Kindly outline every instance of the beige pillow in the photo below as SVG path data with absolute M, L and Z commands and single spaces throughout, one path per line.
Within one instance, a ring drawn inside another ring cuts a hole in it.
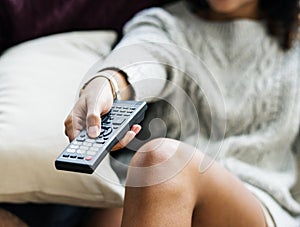
M 109 53 L 117 35 L 110 31 L 93 31 L 91 32 L 78 32 L 55 35 L 33 40 L 14 47 L 6 51 L 0 58 L 0 177 L 1 181 L 0 192 L 0 202 L 49 202 L 70 204 L 94 207 L 101 207 L 121 205 L 123 197 L 124 189 L 118 182 L 118 178 L 110 166 L 108 156 L 99 166 L 93 175 L 59 171 L 55 169 L 54 162 L 56 158 L 69 142 L 64 133 L 64 120 L 74 104 L 81 81 L 85 74 L 95 62 Z

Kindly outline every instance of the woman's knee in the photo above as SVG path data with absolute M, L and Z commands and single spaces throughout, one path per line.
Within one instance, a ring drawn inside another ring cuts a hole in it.
M 158 138 L 150 141 L 146 143 L 138 150 L 134 156 L 131 161 L 131 166 L 140 167 L 147 167 L 159 164 L 166 161 L 178 150 L 180 142 L 175 140 L 163 138 Z
M 154 185 L 165 182 L 172 179 L 174 181 L 177 179 L 182 178 L 181 175 L 186 172 L 184 180 L 187 181 L 192 177 L 199 174 L 199 162 L 203 154 L 195 148 L 193 147 L 172 139 L 161 138 L 155 139 L 148 142 L 139 149 L 132 159 L 129 168 L 127 182 L 130 186 L 145 186 Z

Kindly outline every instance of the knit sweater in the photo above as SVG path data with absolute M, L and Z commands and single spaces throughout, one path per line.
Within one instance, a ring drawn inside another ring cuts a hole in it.
M 178 3 L 165 9 L 155 8 L 145 10 L 138 14 L 126 25 L 123 38 L 112 53 L 100 67 L 112 66 L 121 68 L 128 76 L 128 81 L 132 84 L 137 98 L 156 103 L 152 111 L 167 125 L 167 131 L 159 123 L 153 130 L 164 129 L 158 133 L 190 143 L 211 156 L 243 181 L 263 190 L 273 197 L 280 205 L 293 214 L 300 215 L 300 204 L 294 200 L 290 191 L 297 177 L 297 168 L 293 149 L 299 129 L 300 115 L 300 52 L 299 43 L 295 42 L 293 48 L 285 53 L 279 46 L 277 39 L 268 35 L 264 21 L 258 21 L 243 19 L 221 22 L 206 21 L 191 13 L 183 3 Z M 210 167 L 203 164 L 200 168 Z

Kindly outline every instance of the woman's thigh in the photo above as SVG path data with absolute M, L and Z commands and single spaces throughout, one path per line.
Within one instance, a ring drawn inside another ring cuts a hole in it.
M 209 227 L 218 226 L 247 226 L 251 227 L 258 226 L 266 226 L 265 219 L 261 203 L 244 185 L 238 178 L 229 172 L 215 161 L 204 173 L 198 173 L 199 177 L 198 184 L 199 191 L 203 191 L 198 194 L 198 200 L 194 208 L 192 226 L 211 226 Z
M 253 194 L 246 189 L 241 181 L 219 164 L 191 146 L 171 139 L 157 139 L 147 144 L 140 149 L 134 157 L 129 168 L 128 182 L 126 193 L 125 208 L 129 208 L 134 210 L 139 213 L 140 217 L 144 215 L 149 216 L 160 214 L 161 220 L 155 220 L 158 227 L 161 224 L 166 224 L 163 219 L 172 220 L 179 225 L 180 221 L 175 219 L 178 217 L 188 219 L 181 223 L 192 223 L 193 226 L 252 226 L 265 226 L 265 222 L 263 213 L 260 203 Z M 140 209 L 134 209 L 134 205 L 136 201 L 147 210 L 147 214 Z M 180 211 L 182 203 L 190 212 L 183 216 L 183 212 Z M 207 167 L 202 171 L 199 167 L 205 163 Z M 167 212 L 170 208 L 170 204 L 173 204 L 173 212 Z M 125 219 L 127 214 L 133 217 L 130 211 L 126 211 Z M 140 204 L 147 200 L 147 204 Z M 157 167 L 151 169 L 149 172 L 149 167 Z M 147 171 L 143 172 L 143 166 Z M 140 182 L 140 186 L 136 185 Z

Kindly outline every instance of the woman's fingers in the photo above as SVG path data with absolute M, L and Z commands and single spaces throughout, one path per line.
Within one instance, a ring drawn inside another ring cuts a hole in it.
M 87 114 L 87 118 L 86 123 L 87 127 L 86 127 L 88 135 L 92 138 L 97 138 L 95 137 L 99 136 L 101 129 L 101 124 L 100 111 L 96 111 L 93 113 L 89 113 Z
M 113 97 L 112 95 L 110 86 L 106 78 L 98 78 L 93 81 L 94 83 L 91 83 L 90 86 L 87 86 L 85 95 L 86 99 L 86 106 L 87 110 L 86 121 L 86 127 L 89 137 L 94 138 L 95 138 L 100 135 L 101 129 L 101 120 L 100 116 L 107 113 L 111 108 L 113 101 Z M 96 83 L 96 82 L 101 81 L 100 83 Z M 101 86 L 98 85 L 101 84 Z
M 86 128 L 89 136 L 92 138 L 99 136 L 101 129 L 101 120 L 100 116 L 108 112 L 112 106 L 113 100 L 113 96 L 109 84 L 105 78 L 97 78 L 90 83 L 85 89 L 82 94 L 65 121 L 65 133 L 69 138 L 71 142 L 80 132 L 84 128 Z
M 140 132 L 141 128 L 141 126 L 137 124 L 136 124 L 131 127 L 131 131 L 135 132 L 135 134 L 138 134 Z
M 69 138 L 71 142 L 80 132 L 84 128 L 86 128 L 89 137 L 94 138 L 98 137 L 101 131 L 101 120 L 100 116 L 108 113 L 112 106 L 113 102 L 113 97 L 110 86 L 106 78 L 95 78 L 91 83 L 87 85 L 79 99 L 65 121 L 65 133 Z M 139 132 L 141 129 L 141 125 L 133 125 L 129 131 L 125 135 L 111 150 L 114 151 L 123 148 L 129 144 Z
M 112 152 L 123 148 L 127 146 L 135 137 L 140 131 L 141 130 L 141 126 L 139 125 L 133 125 L 131 128 L 131 130 L 127 132 L 123 138 L 111 149 Z
M 79 101 L 74 107 L 70 113 L 67 117 L 64 123 L 65 125 L 65 134 L 68 136 L 70 141 L 72 141 L 80 132 L 84 127 L 85 126 L 85 122 L 83 119 L 84 113 L 80 113 L 83 112 L 81 108 L 80 107 L 81 105 Z

